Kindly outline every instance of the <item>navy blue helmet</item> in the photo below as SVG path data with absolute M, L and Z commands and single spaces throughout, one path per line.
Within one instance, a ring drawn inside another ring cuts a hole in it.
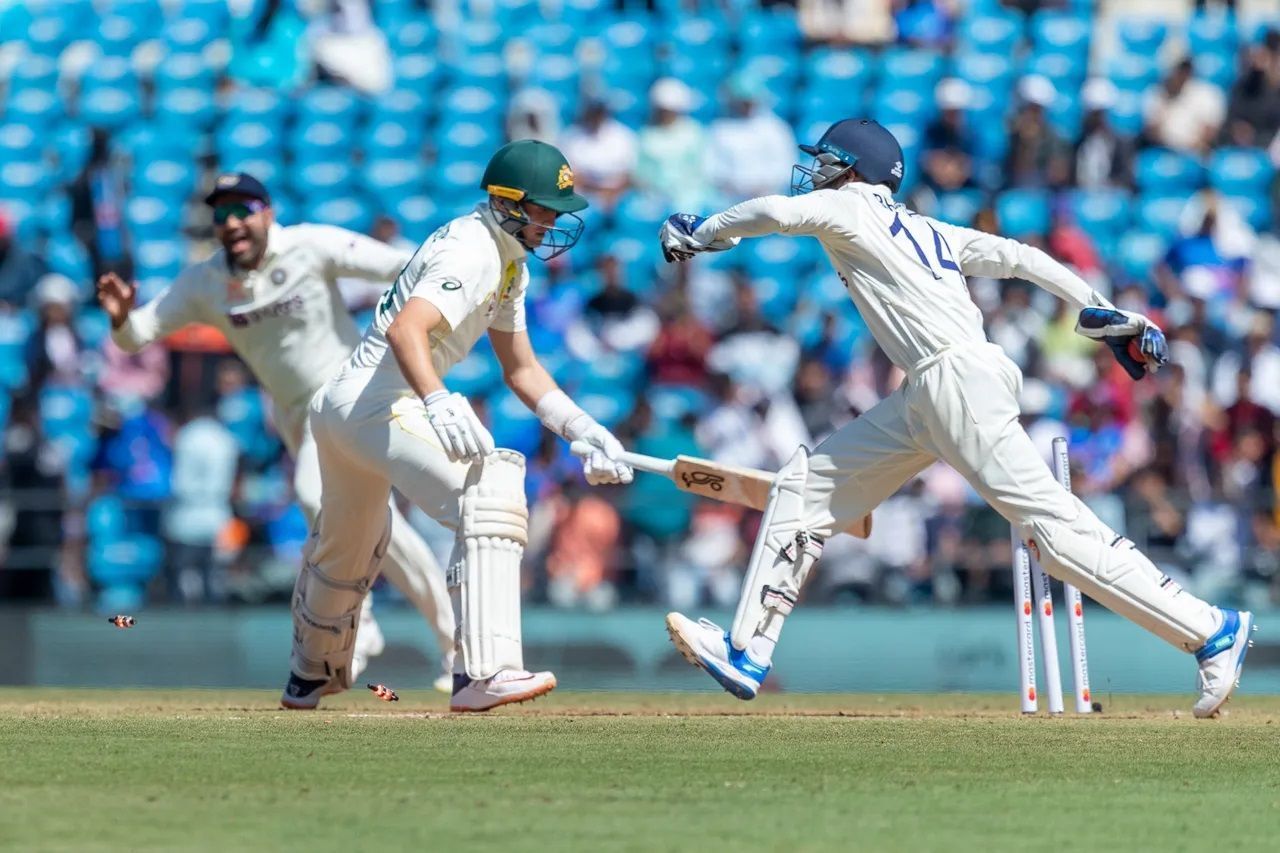
M 887 185 L 892 192 L 897 192 L 901 184 L 904 166 L 901 146 L 890 132 L 876 121 L 867 119 L 844 119 L 833 124 L 823 135 L 816 145 L 799 145 L 801 150 L 815 158 L 813 166 L 797 165 L 793 167 L 792 194 L 797 195 L 822 188 L 841 175 L 852 169 L 868 182 Z

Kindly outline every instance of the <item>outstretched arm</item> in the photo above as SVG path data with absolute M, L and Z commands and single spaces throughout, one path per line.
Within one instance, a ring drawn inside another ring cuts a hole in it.
M 411 252 L 388 245 L 372 238 L 335 226 L 309 224 L 295 226 L 295 231 L 301 231 L 306 240 L 325 258 L 334 277 L 350 277 L 385 284 L 395 279 L 412 257 Z
M 137 352 L 154 341 L 165 337 L 186 325 L 200 320 L 200 308 L 195 292 L 194 274 L 189 268 L 153 299 L 141 307 L 135 305 L 137 285 L 125 282 L 115 273 L 104 274 L 97 282 L 97 298 L 109 317 L 111 324 L 111 337 L 115 344 L 126 352 Z
M 824 219 L 822 215 L 824 193 L 819 191 L 801 196 L 790 197 L 778 195 L 763 196 L 740 203 L 718 214 L 707 218 L 697 229 L 696 236 L 705 242 L 738 238 L 755 237 L 777 233 L 791 235 L 812 235 L 822 227 Z

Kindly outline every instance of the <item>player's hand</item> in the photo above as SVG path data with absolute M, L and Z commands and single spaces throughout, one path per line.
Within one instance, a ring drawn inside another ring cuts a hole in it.
M 1080 312 L 1076 328 L 1080 335 L 1105 342 L 1117 360 L 1134 380 L 1141 380 L 1148 373 L 1154 373 L 1169 361 L 1168 345 L 1162 330 L 1148 318 L 1140 314 L 1112 308 L 1096 307 L 1087 307 Z
M 99 277 L 96 284 L 96 293 L 98 301 L 110 319 L 113 327 L 118 327 L 124 323 L 135 305 L 136 297 L 136 286 L 126 282 L 114 273 L 108 273 Z
M 625 449 L 615 436 L 599 423 L 593 421 L 580 432 L 576 432 L 573 438 L 573 442 L 584 442 L 591 447 L 590 452 L 580 456 L 582 460 L 584 475 L 590 485 L 615 484 L 630 484 L 634 478 L 633 468 L 620 460 Z
M 696 254 L 711 251 L 722 251 L 732 248 L 738 244 L 739 238 L 722 239 L 705 242 L 697 237 L 695 233 L 706 218 L 690 214 L 674 214 L 667 219 L 661 227 L 659 235 L 665 261 L 669 263 L 687 261 Z
M 481 422 L 467 399 L 459 394 L 442 390 L 432 393 L 423 399 L 428 420 L 450 461 L 475 463 L 480 461 L 496 448 L 491 434 Z

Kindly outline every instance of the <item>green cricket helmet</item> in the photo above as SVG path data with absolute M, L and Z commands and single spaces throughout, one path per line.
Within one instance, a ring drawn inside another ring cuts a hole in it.
M 588 206 L 587 200 L 574 192 L 574 174 L 565 157 L 555 146 L 536 140 L 527 139 L 512 142 L 499 149 L 490 160 L 481 179 L 481 186 L 489 195 L 489 204 L 501 227 L 517 239 L 537 258 L 547 260 L 562 254 L 578 242 L 583 231 L 583 220 L 576 214 Z M 531 221 L 523 206 L 527 202 L 552 210 L 557 214 L 557 224 L 561 217 L 572 217 L 568 225 L 556 224 L 548 227 L 537 245 L 530 245 L 520 234 Z

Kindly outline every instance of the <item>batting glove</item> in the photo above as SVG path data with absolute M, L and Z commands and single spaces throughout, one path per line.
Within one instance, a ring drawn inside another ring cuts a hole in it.
M 428 420 L 435 432 L 437 438 L 450 461 L 476 463 L 495 450 L 495 444 L 491 434 L 481 422 L 467 399 L 459 394 L 441 390 L 423 398 Z
M 1140 380 L 1148 373 L 1154 373 L 1170 359 L 1168 345 L 1162 330 L 1148 318 L 1140 314 L 1112 308 L 1086 307 L 1079 315 L 1076 331 L 1083 336 L 1102 341 L 1111 349 L 1115 358 L 1135 381 Z
M 584 475 L 590 485 L 615 484 L 630 484 L 634 478 L 633 468 L 620 460 L 625 448 L 609 430 L 593 420 L 580 431 L 575 430 L 572 440 L 576 442 L 584 442 L 592 447 L 590 452 L 581 456 Z
M 738 244 L 739 238 L 722 239 L 705 242 L 694 235 L 698 228 L 705 222 L 705 218 L 690 214 L 674 214 L 667 219 L 661 227 L 659 235 L 664 257 L 667 263 L 687 261 L 696 254 L 711 251 L 722 251 L 732 248 Z

